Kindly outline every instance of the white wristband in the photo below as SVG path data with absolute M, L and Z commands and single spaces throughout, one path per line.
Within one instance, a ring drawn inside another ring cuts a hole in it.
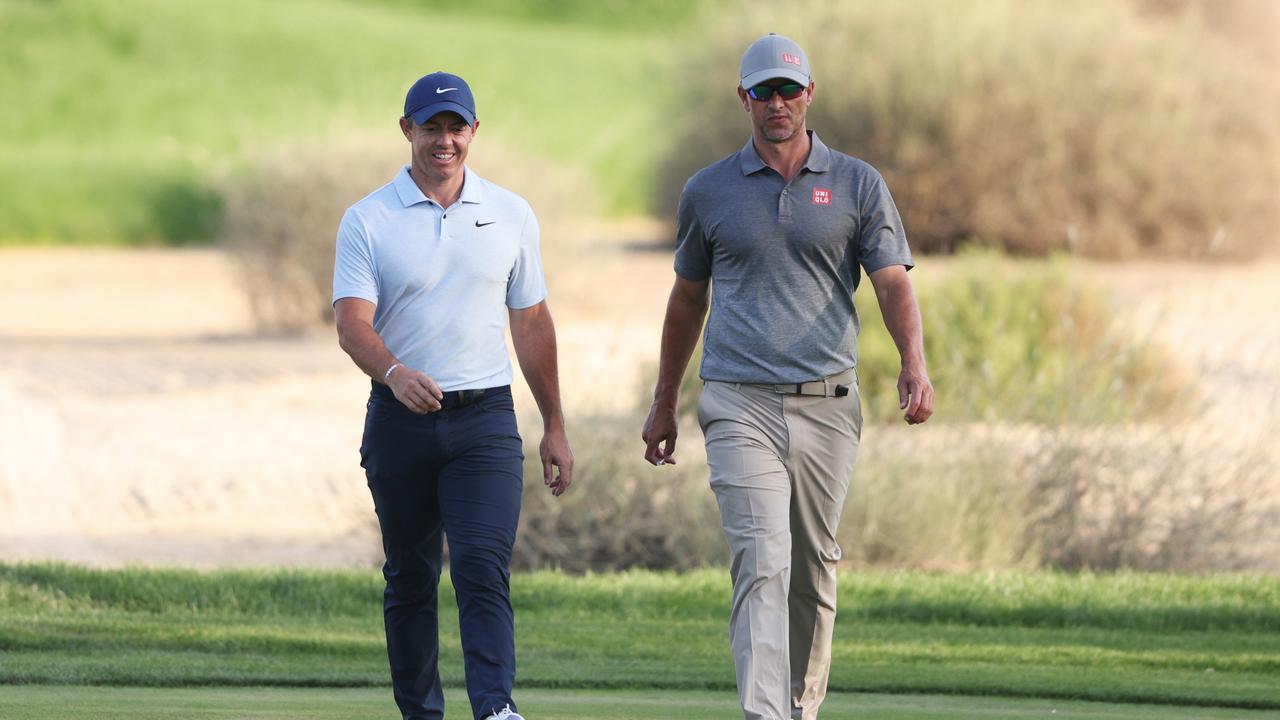
M 388 381 L 390 376 L 394 370 L 398 368 L 401 364 L 397 362 L 392 364 L 386 371 L 384 374 L 384 384 Z

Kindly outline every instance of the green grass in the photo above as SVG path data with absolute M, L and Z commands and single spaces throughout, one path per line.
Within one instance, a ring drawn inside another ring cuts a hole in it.
M 49 720 L 77 715 L 103 720 L 161 720 L 179 716 L 207 720 L 241 718 L 329 720 L 375 720 L 395 715 L 388 689 L 203 688 L 189 689 L 58 687 L 22 686 L 7 688 L 0 695 L 0 715 L 10 720 Z M 881 720 L 987 720 L 991 718 L 1053 718 L 1057 720 L 1157 720 L 1189 718 L 1200 720 L 1259 720 L 1276 717 L 1276 713 L 1215 708 L 1178 708 L 1065 701 L 996 699 L 925 695 L 831 694 L 823 706 L 824 718 L 870 717 Z M 522 712 L 538 720 L 634 720 L 639 717 L 666 720 L 704 720 L 731 718 L 737 714 L 735 694 L 725 691 L 635 691 L 525 690 L 517 695 Z M 466 694 L 460 689 L 445 691 L 448 708 L 467 708 Z
M 1280 578 L 1228 576 L 1002 574 L 994 575 L 938 575 L 913 573 L 843 575 L 831 686 L 834 691 L 986 696 L 1280 709 Z M 212 573 L 170 570 L 95 571 L 48 565 L 0 566 L 0 683 L 45 685 L 382 687 L 387 682 L 380 613 L 380 579 L 376 572 L 229 571 Z M 725 636 L 729 584 L 724 570 L 681 575 L 634 573 L 573 577 L 549 572 L 517 575 L 514 580 L 522 688 L 697 690 L 732 691 L 733 673 Z M 450 687 L 462 684 L 453 598 L 447 586 L 442 593 L 442 674 Z
M 691 29 L 699 6 L 676 4 L 661 12 L 639 6 L 611 6 L 612 24 L 548 22 L 503 10 L 503 2 L 490 2 L 477 14 L 397 2 L 374 4 L 327 0 L 269 3 L 227 0 L 214 6 L 153 0 L 66 0 L 62 2 L 0 1 L 0 166 L 0 242 L 126 243 L 206 241 L 216 233 L 221 204 L 214 182 L 282 143 L 324 143 L 354 133 L 396 133 L 405 90 L 422 73 L 444 68 L 466 76 L 475 90 L 483 132 L 555 162 L 588 170 L 609 211 L 626 214 L 642 211 L 662 135 L 652 129 L 676 91 L 665 79 L 677 60 L 671 50 Z M 665 24 L 676 31 L 653 32 L 654 23 L 678 17 Z M 556 3 L 541 16 L 553 20 Z

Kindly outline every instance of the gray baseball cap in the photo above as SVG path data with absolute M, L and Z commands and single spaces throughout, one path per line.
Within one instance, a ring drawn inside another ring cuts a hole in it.
M 746 89 L 774 78 L 786 78 L 807 86 L 811 81 L 809 60 L 797 43 L 789 38 L 778 34 L 770 33 L 756 41 L 748 47 L 741 60 L 740 69 L 741 88 Z

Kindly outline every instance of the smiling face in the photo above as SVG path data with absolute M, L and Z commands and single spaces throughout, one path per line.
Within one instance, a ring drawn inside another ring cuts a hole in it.
M 443 112 L 430 117 L 424 124 L 416 125 L 408 118 L 402 117 L 400 121 L 401 129 L 411 146 L 411 168 L 414 175 L 430 185 L 448 185 L 461 180 L 469 146 L 478 128 L 478 121 L 471 127 L 461 116 L 452 112 Z
M 800 94 L 790 100 L 785 100 L 779 92 L 774 91 L 767 100 L 754 100 L 746 90 L 739 87 L 737 91 L 744 109 L 751 114 L 754 136 L 760 141 L 782 144 L 803 133 L 806 128 L 806 119 L 807 109 L 812 100 L 814 86 L 812 81 Z M 794 81 L 776 77 L 761 84 L 770 88 L 776 88 L 794 83 Z

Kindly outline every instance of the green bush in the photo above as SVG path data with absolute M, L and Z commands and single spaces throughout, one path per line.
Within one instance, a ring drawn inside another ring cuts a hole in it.
M 1060 257 L 1046 264 L 1009 260 L 991 251 L 971 251 L 952 262 L 937 285 L 922 283 L 918 290 L 925 331 L 926 358 L 938 395 L 938 420 L 1085 425 L 1149 419 L 1178 414 L 1188 398 L 1187 382 L 1165 351 L 1140 332 L 1115 322 L 1109 294 L 1084 278 L 1087 268 Z M 900 368 L 897 350 L 887 332 L 873 292 L 859 293 L 858 303 L 862 332 L 859 342 L 859 372 L 867 415 L 886 421 L 898 417 L 896 382 Z
M 935 422 L 999 422 L 1086 425 L 1177 416 L 1190 406 L 1188 382 L 1161 348 L 1144 335 L 1114 322 L 1108 293 L 1083 278 L 1086 268 L 1061 256 L 1048 263 L 1008 259 L 995 252 L 973 250 L 945 263 L 939 283 L 915 283 L 924 325 L 926 359 L 937 394 Z M 865 417 L 874 422 L 900 421 L 896 385 L 901 366 L 897 349 L 886 329 L 871 284 L 866 280 L 856 297 L 861 327 L 858 343 L 858 373 Z M 701 384 L 698 375 L 700 352 L 696 352 L 682 381 L 679 411 L 692 418 Z M 653 388 L 651 378 L 646 384 L 646 408 Z
M 871 162 L 884 174 L 903 214 L 913 247 L 924 252 L 947 252 L 976 238 L 1012 253 L 1041 255 L 1060 249 L 1100 257 L 1170 256 L 1251 256 L 1280 245 L 1280 83 L 1253 54 L 1241 51 L 1191 13 L 1141 15 L 1126 3 L 919 2 L 862 3 L 811 0 L 784 5 L 747 2 L 722 16 L 705 52 L 689 60 L 699 71 L 686 75 L 687 97 L 678 107 L 685 124 L 677 128 L 656 189 L 656 203 L 670 211 L 685 179 L 696 169 L 742 146 L 750 128 L 733 92 L 740 55 L 748 43 L 768 30 L 787 34 L 805 46 L 813 65 L 816 91 L 808 122 L 830 146 Z

